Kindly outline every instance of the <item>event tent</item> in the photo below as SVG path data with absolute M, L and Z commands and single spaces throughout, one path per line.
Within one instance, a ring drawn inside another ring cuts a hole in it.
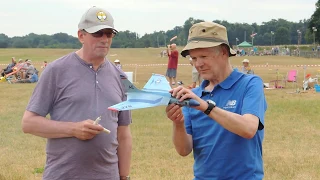
M 251 44 L 245 41 L 241 43 L 238 45 L 238 47 L 243 48 L 249 47 L 253 47 Z

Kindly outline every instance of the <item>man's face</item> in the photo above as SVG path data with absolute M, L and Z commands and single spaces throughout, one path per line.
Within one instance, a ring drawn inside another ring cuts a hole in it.
M 192 59 L 194 65 L 202 78 L 207 80 L 216 79 L 219 73 L 220 75 L 222 68 L 225 64 L 227 60 L 223 58 L 223 53 L 221 47 L 216 47 L 214 48 L 201 48 L 190 50 L 189 49 L 190 56 Z
M 83 44 L 84 52 L 87 53 L 86 56 L 90 56 L 92 58 L 103 58 L 108 54 L 112 41 L 112 39 L 114 36 L 115 35 L 112 29 L 103 29 L 94 33 L 90 33 L 83 31 L 85 30 L 80 30 L 79 39 Z
M 249 65 L 249 63 L 247 62 L 243 62 L 243 66 L 246 67 L 250 66 Z
M 171 44 L 170 47 L 171 50 L 175 50 L 176 48 L 176 44 Z

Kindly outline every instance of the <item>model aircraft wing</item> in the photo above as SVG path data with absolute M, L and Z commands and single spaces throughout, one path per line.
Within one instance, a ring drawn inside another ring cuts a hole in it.
M 133 85 L 127 78 L 126 76 L 122 75 L 120 75 L 121 80 L 125 88 L 125 91 L 128 92 L 134 92 L 141 91 Z
M 142 90 L 151 91 L 163 91 L 167 92 L 172 89 L 171 88 L 168 81 L 167 80 L 165 76 L 158 74 L 153 74 L 146 84 Z
M 137 93 L 132 93 L 128 94 L 128 100 L 109 107 L 108 109 L 110 110 L 119 111 L 129 110 L 146 108 L 151 107 L 159 106 L 164 105 L 168 105 L 170 100 L 170 97 L 162 96 L 150 93 L 136 92 Z

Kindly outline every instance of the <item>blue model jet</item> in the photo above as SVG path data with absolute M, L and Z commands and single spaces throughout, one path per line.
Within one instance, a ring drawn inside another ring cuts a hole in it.
M 127 101 L 122 102 L 112 106 L 108 108 L 109 110 L 120 111 L 138 109 L 159 106 L 163 105 L 167 106 L 169 104 L 174 103 L 183 106 L 199 106 L 200 104 L 196 100 L 190 99 L 185 100 L 181 102 L 177 99 L 171 96 L 169 92 L 171 88 L 168 81 L 166 80 L 165 76 L 158 74 L 153 74 L 146 84 L 142 90 L 136 88 L 125 76 L 121 75 L 120 76 L 125 87 L 127 91 Z

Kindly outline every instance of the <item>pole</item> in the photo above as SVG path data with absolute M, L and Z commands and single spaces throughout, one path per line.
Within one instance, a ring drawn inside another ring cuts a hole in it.
M 271 46 L 273 45 L 272 41 L 273 43 L 273 37 L 274 33 L 275 32 L 271 31 Z
M 136 80 L 137 74 L 137 69 L 138 65 L 136 63 L 135 68 L 135 76 L 134 80 L 135 78 L 134 82 L 137 83 L 137 78 Z
M 244 41 L 246 41 L 246 32 L 245 30 L 244 37 Z
M 314 43 L 314 52 L 316 48 L 315 47 L 315 31 L 313 31 Z
M 306 82 L 306 65 L 303 66 L 304 72 L 304 79 L 303 84 L 307 83 Z M 304 92 L 306 90 L 307 86 L 304 85 L 303 90 L 304 88 Z
M 157 46 L 159 49 L 159 39 L 157 34 Z
M 313 32 L 314 44 L 314 51 L 316 51 L 315 37 L 315 32 L 317 32 L 317 28 L 316 27 L 312 27 Z

